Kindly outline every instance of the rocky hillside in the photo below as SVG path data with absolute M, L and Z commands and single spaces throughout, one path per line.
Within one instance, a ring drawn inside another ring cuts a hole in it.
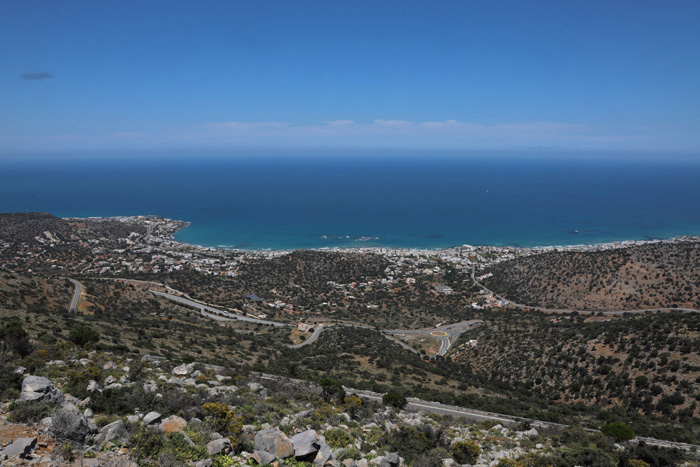
M 38 243 L 37 237 L 48 243 L 87 240 L 106 237 L 117 238 L 126 238 L 132 232 L 144 234 L 147 230 L 141 226 L 131 225 L 116 221 L 93 221 L 84 219 L 80 220 L 65 220 L 46 213 L 6 213 L 0 215 L 0 241 L 33 244 Z
M 644 431 L 647 435 L 664 438 L 690 439 L 699 431 L 700 399 L 700 321 L 694 313 L 670 313 L 622 318 L 547 315 L 542 312 L 512 313 L 508 319 L 497 320 L 492 318 L 487 325 L 467 332 L 462 340 L 478 339 L 477 347 L 455 352 L 454 360 L 473 373 L 474 378 L 493 386 L 520 388 L 520 392 L 567 404 L 572 411 L 579 411 L 585 407 L 599 407 L 598 416 L 618 418 L 624 414 L 638 432 Z M 660 426 L 649 426 L 652 417 L 667 417 L 679 423 Z M 550 419 L 556 422 L 559 416 L 551 412 Z M 540 412 L 537 417 L 548 417 Z
M 44 277 L 36 275 L 19 274 L 7 271 L 0 271 L 0 308 L 13 309 L 28 309 L 48 311 L 66 310 L 72 298 L 74 287 L 68 280 L 51 277 Z
M 134 356 L 121 358 L 108 354 L 78 352 L 66 360 L 50 361 L 23 379 L 17 401 L 3 405 L 0 414 L 0 433 L 13 434 L 3 438 L 0 456 L 4 465 L 75 466 L 203 466 L 284 465 L 292 467 L 346 467 L 455 466 L 464 465 L 507 467 L 525 465 L 667 466 L 682 465 L 685 453 L 633 443 L 614 444 L 616 438 L 575 428 L 546 433 L 526 426 L 508 429 L 492 422 L 473 424 L 434 415 L 406 412 L 398 406 L 370 402 L 345 392 L 333 380 L 318 384 L 279 380 L 271 382 L 221 368 L 196 364 L 176 364 L 160 359 Z
M 700 309 L 700 242 L 683 242 L 673 244 L 661 243 L 597 252 L 553 252 L 521 258 L 496 265 L 487 270 L 494 275 L 483 284 L 500 295 L 520 304 L 557 309 L 592 310 L 625 310 L 678 307 Z

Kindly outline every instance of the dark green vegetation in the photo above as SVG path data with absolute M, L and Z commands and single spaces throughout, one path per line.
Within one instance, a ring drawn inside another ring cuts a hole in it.
M 497 264 L 487 270 L 495 275 L 483 283 L 495 292 L 517 303 L 527 305 L 558 309 L 585 310 L 625 310 L 667 308 L 700 308 L 700 244 L 692 241 L 673 244 L 652 244 L 628 248 L 596 252 L 554 252 L 525 257 Z
M 697 315 L 689 313 L 664 313 L 652 315 L 638 315 L 617 319 L 555 316 L 530 312 L 514 312 L 488 316 L 489 325 L 468 332 L 462 339 L 479 339 L 478 347 L 460 353 L 455 359 L 483 385 L 499 388 L 509 388 L 522 394 L 565 404 L 572 413 L 594 413 L 602 422 L 627 421 L 640 434 L 662 438 L 698 439 L 700 391 L 700 322 Z M 556 410 L 552 413 L 532 413 L 532 417 L 555 421 L 568 418 Z M 561 321 L 553 324 L 554 317 Z
M 235 276 L 200 274 L 192 267 L 170 273 L 119 273 L 131 278 L 162 282 L 209 303 L 269 314 L 270 318 L 292 322 L 302 319 L 309 323 L 334 321 L 364 323 L 372 327 L 413 329 L 473 319 L 484 319 L 485 325 L 465 333 L 448 356 L 433 359 L 406 350 L 374 329 L 342 327 L 327 328 L 316 343 L 299 349 L 289 349 L 291 329 L 237 322 L 216 322 L 202 317 L 198 311 L 152 295 L 145 285 L 132 285 L 116 279 L 84 277 L 85 294 L 75 314 L 66 311 L 74 287 L 64 279 L 0 270 L 0 314 L 3 337 L 26 333 L 27 351 L 12 343 L 11 357 L 32 372 L 44 368 L 47 361 L 63 359 L 76 344 L 85 350 L 109 351 L 118 356 L 159 355 L 173 361 L 219 364 L 242 376 L 252 370 L 323 382 L 322 397 L 330 404 L 344 400 L 339 385 L 416 397 L 535 419 L 597 427 L 616 422 L 628 423 L 639 435 L 692 442 L 699 442 L 700 322 L 695 314 L 672 313 L 609 318 L 502 310 L 474 310 L 470 306 L 479 291 L 460 268 L 436 257 L 393 263 L 380 255 L 301 251 L 269 260 L 239 257 L 223 251 L 220 258 L 241 260 Z M 546 254 L 505 263 L 495 267 L 494 287 L 522 274 L 541 282 L 513 282 L 523 294 L 528 287 L 547 305 L 574 305 L 577 301 L 613 307 L 621 297 L 632 308 L 637 301 L 689 300 L 698 292 L 697 243 L 656 245 L 591 254 Z M 57 266 L 67 257 L 84 268 L 101 268 L 100 252 L 127 242 L 113 238 L 97 253 L 80 237 L 59 241 L 54 252 Z M 121 414 L 134 405 L 156 407 L 146 394 L 117 390 L 109 399 L 94 395 L 93 404 L 105 413 Z M 31 240 L 35 234 L 47 242 L 60 235 L 66 221 L 44 216 L 40 227 L 4 228 L 3 235 Z M 64 388 L 84 398 L 87 382 L 105 376 L 100 368 L 87 366 L 67 373 Z M 17 394 L 18 380 L 3 362 L 0 390 L 5 395 Z M 127 235 L 131 227 L 122 225 L 99 232 L 71 222 L 70 233 L 86 228 L 85 239 L 94 234 Z M 245 297 L 250 294 L 292 304 L 294 312 L 273 309 Z M 125 262 L 147 261 L 151 258 L 143 245 L 123 253 Z M 3 250 L 19 263 L 24 256 L 21 242 Z M 415 283 L 391 282 L 385 276 L 403 277 L 409 267 Z M 435 292 L 436 285 L 447 285 L 455 291 L 448 296 Z M 479 340 L 476 348 L 458 348 L 471 338 Z M 39 261 L 40 255 L 22 263 L 25 269 Z M 41 231 L 47 224 L 53 229 L 50 236 Z M 3 263 L 9 269 L 21 268 L 14 263 Z M 574 277 L 573 268 L 580 268 L 581 277 Z M 622 297 L 619 290 L 633 291 Z
M 390 405 L 399 409 L 403 409 L 407 404 L 407 399 L 401 394 L 397 392 L 393 391 L 389 391 L 383 396 L 382 400 L 385 404 Z
M 241 371 L 256 370 L 315 381 L 327 377 L 351 387 L 385 392 L 395 390 L 405 395 L 537 419 L 598 427 L 605 423 L 620 421 L 630 424 L 637 434 L 686 441 L 698 441 L 698 325 L 694 315 L 678 313 L 631 317 L 592 322 L 584 316 L 567 316 L 559 323 L 552 323 L 552 315 L 504 311 L 462 311 L 463 319 L 484 318 L 486 325 L 464 334 L 460 342 L 478 338 L 479 344 L 475 349 L 455 350 L 453 357 L 429 359 L 407 351 L 374 330 L 357 328 L 332 328 L 325 331 L 316 343 L 300 349 L 288 349 L 290 330 L 238 322 L 222 325 L 203 318 L 195 311 L 157 298 L 140 288 L 115 281 L 85 281 L 91 315 L 70 314 L 66 312 L 6 311 L 5 317 L 18 316 L 45 360 L 28 358 L 24 366 L 33 369 L 47 360 L 63 358 L 63 346 L 70 341 L 70 330 L 84 324 L 101 335 L 93 348 L 121 354 L 128 352 L 160 355 L 174 360 L 206 362 L 236 367 Z
M 131 232 L 145 233 L 146 229 L 141 226 L 137 226 L 116 221 L 103 221 L 99 222 L 85 219 L 77 220 L 67 220 L 59 218 L 47 213 L 2 213 L 0 217 L 0 238 L 7 242 L 20 243 L 39 243 L 38 237 L 49 243 L 52 239 L 62 242 L 68 242 L 101 238 L 127 238 Z M 47 231 L 51 233 L 50 237 L 45 235 Z
M 618 422 L 614 422 L 612 423 L 606 424 L 601 427 L 601 432 L 616 439 L 620 441 L 626 441 L 635 438 L 635 434 L 632 428 L 628 425 Z
M 13 309 L 27 309 L 44 312 L 48 311 L 57 312 L 66 310 L 73 294 L 74 287 L 69 281 L 55 277 L 46 277 L 37 275 L 23 274 L 0 270 L 0 308 Z

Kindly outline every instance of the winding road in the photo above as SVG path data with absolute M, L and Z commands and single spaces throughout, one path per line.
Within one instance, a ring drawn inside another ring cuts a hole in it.
M 481 324 L 481 320 L 473 320 L 442 326 L 427 330 L 379 330 L 385 337 L 400 345 L 404 348 L 414 353 L 419 352 L 389 334 L 420 334 L 436 338 L 442 343 L 437 355 L 442 356 L 446 355 L 452 345 L 463 332 Z M 153 294 L 185 305 L 197 308 L 204 316 L 221 321 L 237 320 L 259 324 L 278 327 L 293 326 L 292 324 L 254 318 L 230 312 L 181 296 L 159 291 L 149 290 Z M 374 330 L 374 327 L 362 325 L 336 323 L 338 324 L 321 324 L 316 326 L 311 336 L 303 342 L 295 345 L 288 345 L 289 348 L 297 349 L 314 343 L 325 329 L 336 326 L 354 327 Z
M 81 283 L 73 279 L 68 278 L 69 281 L 75 285 L 75 289 L 69 308 L 69 312 L 75 312 L 77 308 L 80 298 L 83 287 Z
M 441 343 L 440 349 L 438 350 L 437 355 L 442 356 L 446 355 L 452 345 L 459 337 L 462 333 L 484 323 L 480 320 L 472 320 L 453 324 L 444 325 L 428 330 L 404 330 L 396 329 L 383 331 L 384 333 L 397 334 L 420 334 L 438 339 Z

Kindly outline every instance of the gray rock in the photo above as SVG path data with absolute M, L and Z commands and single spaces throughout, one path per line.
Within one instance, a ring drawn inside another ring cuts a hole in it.
M 86 410 L 85 408 L 84 414 L 86 418 L 90 418 L 94 416 L 94 415 L 93 411 L 89 408 L 87 408 Z
M 152 393 L 156 392 L 158 388 L 156 383 L 153 381 L 147 381 L 143 383 L 143 388 L 145 392 Z
M 187 444 L 191 447 L 196 447 L 196 445 L 189 437 L 186 433 L 182 432 L 181 432 L 184 439 Z
M 313 462 L 314 465 L 322 467 L 330 458 L 332 454 L 332 451 L 330 447 L 326 442 L 325 437 L 321 436 L 319 440 L 319 450 Z
M 540 443 L 537 443 L 535 446 L 536 449 L 544 449 L 544 445 Z
M 197 461 L 194 465 L 194 467 L 212 467 L 213 463 L 212 459 L 202 459 L 204 460 Z
M 179 376 L 184 376 L 189 374 L 193 372 L 194 366 L 193 364 L 184 364 L 173 368 L 173 369 L 172 373 Z
M 65 361 L 61 360 L 55 360 L 47 362 L 47 365 L 52 366 L 64 366 L 66 365 Z
M 538 432 L 535 428 L 531 428 L 530 430 L 523 431 L 519 433 L 521 435 L 520 436 L 532 438 L 538 436 L 539 433 Z
M 91 427 L 86 417 L 73 406 L 69 405 L 61 409 L 52 416 L 51 431 L 52 435 L 58 439 L 74 441 L 79 443 L 83 443 L 86 437 L 90 434 L 95 432 L 94 427 Z
M 145 415 L 143 419 L 143 423 L 146 425 L 150 425 L 154 424 L 162 422 L 161 421 L 161 414 L 157 412 L 153 411 Z
M 341 464 L 342 464 L 343 467 L 356 467 L 356 463 L 354 459 L 350 458 L 343 460 Z
M 50 427 L 52 423 L 52 418 L 50 417 L 46 417 L 42 419 L 41 418 L 40 424 L 46 426 L 44 427 L 50 428 Z
M 379 467 L 400 467 L 401 463 L 400 457 L 399 457 L 398 453 L 388 453 L 384 458 L 381 462 L 380 461 Z
M 264 387 L 258 383 L 252 382 L 247 385 L 251 392 L 256 392 Z
M 86 390 L 90 392 L 94 392 L 95 390 L 99 390 L 99 385 L 96 381 L 92 380 L 88 383 Z
M 62 403 L 64 399 L 63 395 L 47 378 L 30 375 L 25 378 L 22 383 L 22 390 L 19 398 L 24 401 L 51 401 L 58 405 Z
M 315 430 L 309 430 L 296 434 L 290 440 L 294 449 L 294 455 L 297 461 L 311 462 L 314 460 L 320 448 L 320 438 Z
M 459 465 L 454 459 L 450 458 L 445 458 L 447 459 L 443 459 L 443 467 L 458 467 Z
M 81 358 L 79 361 L 79 363 L 83 366 L 87 366 L 90 362 L 90 360 L 85 358 Z
M 103 443 L 110 442 L 117 444 L 122 444 L 128 440 L 128 433 L 123 422 L 120 420 L 118 420 L 105 426 L 101 429 L 99 437 L 101 438 L 99 442 Z
M 207 450 L 209 455 L 212 456 L 222 452 L 225 453 L 232 450 L 232 444 L 228 438 L 222 438 L 211 441 L 207 445 Z
M 138 423 L 140 420 L 141 419 L 137 416 L 139 415 L 130 415 L 126 417 L 127 422 L 131 424 Z
M 368 467 L 368 463 L 366 459 L 361 459 L 357 461 L 356 462 L 356 467 Z
M 103 367 L 104 370 L 107 370 L 116 369 L 116 364 L 112 361 L 108 361 Z
M 105 390 L 118 389 L 123 387 L 124 386 L 120 383 L 115 382 L 104 387 Z
M 252 458 L 259 464 L 270 464 L 275 461 L 276 458 L 274 454 L 264 451 L 257 451 L 257 450 L 253 453 Z
M 33 438 L 27 437 L 25 438 L 20 438 L 16 439 L 13 443 L 5 447 L 4 453 L 8 458 L 12 458 L 16 457 L 25 458 L 32 452 L 37 442 L 37 438 L 35 437 Z
M 114 376 L 110 375 L 111 376 L 106 377 L 104 381 L 104 384 L 107 385 L 113 384 L 117 382 L 118 380 Z
M 292 444 L 285 434 L 278 428 L 272 428 L 270 429 L 262 430 L 257 433 L 255 437 L 255 451 L 267 451 L 280 459 L 284 459 L 292 456 L 296 453 Z
M 167 382 L 181 387 L 185 385 L 186 383 L 184 379 L 175 377 L 171 377 Z

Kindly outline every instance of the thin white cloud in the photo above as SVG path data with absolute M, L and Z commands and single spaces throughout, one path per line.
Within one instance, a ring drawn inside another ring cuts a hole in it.
M 212 148 L 227 149 L 261 147 L 296 148 L 325 146 L 339 148 L 475 149 L 516 149 L 536 147 L 558 147 L 563 149 L 650 150 L 696 150 L 700 145 L 698 138 L 680 138 L 672 131 L 652 131 L 644 127 L 611 127 L 575 123 L 542 121 L 532 122 L 508 122 L 491 124 L 464 122 L 453 119 L 417 122 L 394 119 L 377 119 L 366 123 L 340 119 L 313 124 L 297 124 L 273 121 L 255 122 L 212 122 L 164 130 L 151 130 L 147 133 L 136 131 L 115 131 L 101 135 L 59 134 L 52 135 L 44 134 L 35 136 L 0 134 L 0 139 L 6 147 L 21 148 L 119 148 L 134 149 L 161 148 Z

